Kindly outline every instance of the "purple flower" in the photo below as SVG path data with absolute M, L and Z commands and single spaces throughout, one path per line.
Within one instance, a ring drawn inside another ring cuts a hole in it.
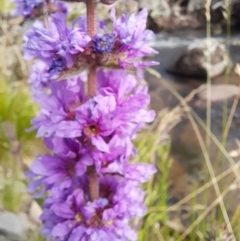
M 37 61 L 32 67 L 32 70 L 29 78 L 28 83 L 32 85 L 31 88 L 33 90 L 41 89 L 45 87 L 47 87 L 48 84 L 50 79 L 48 71 L 48 67 L 45 63 L 41 61 Z
M 137 234 L 130 222 L 135 218 L 142 218 L 146 212 L 144 204 L 144 192 L 140 187 L 157 171 L 152 165 L 145 163 L 130 163 L 130 159 L 136 155 L 137 151 L 132 141 L 139 130 L 143 128 L 146 123 L 151 123 L 155 116 L 155 112 L 147 109 L 151 99 L 148 93 L 148 88 L 124 69 L 153 65 L 157 62 L 143 62 L 136 60 L 157 52 L 149 47 L 147 42 L 153 37 L 153 33 L 146 29 L 147 10 L 143 10 L 136 15 L 129 16 L 125 14 L 116 20 L 115 9 L 111 13 L 113 20 L 113 30 L 109 33 L 104 22 L 97 22 L 97 30 L 95 36 L 90 37 L 88 33 L 86 17 L 77 18 L 72 24 L 72 28 L 67 26 L 66 12 L 62 3 L 51 0 L 45 5 L 49 9 L 62 11 L 49 16 L 46 27 L 41 21 L 36 21 L 33 26 L 25 35 L 26 42 L 23 46 L 25 58 L 34 58 L 38 59 L 33 68 L 28 82 L 32 85 L 33 98 L 40 107 L 39 113 L 32 121 L 32 130 L 37 130 L 37 137 L 44 137 L 44 143 L 52 154 L 38 156 L 26 174 L 31 181 L 27 189 L 36 197 L 40 197 L 45 193 L 42 216 L 42 233 L 49 241 L 137 241 Z M 88 89 L 95 92 L 86 91 L 87 73 L 89 78 Z M 27 0 L 27 7 L 34 8 Z M 105 71 L 104 67 L 113 69 Z
M 14 14 L 17 15 L 22 15 L 28 17 L 30 17 L 34 12 L 37 8 L 39 8 L 43 7 L 44 1 L 42 0 L 12 0 L 15 4 L 15 9 Z
M 25 50 L 25 55 L 29 56 L 36 57 L 48 63 L 52 63 L 52 60 L 61 58 L 63 62 L 65 67 L 71 67 L 75 61 L 74 56 L 70 54 L 69 50 L 68 41 L 68 37 L 70 30 L 66 24 L 66 14 L 58 12 L 52 15 L 52 21 L 48 21 L 48 29 L 33 26 L 30 30 L 28 30 L 25 36 L 26 42 L 23 46 L 24 52 Z
M 51 18 L 48 22 L 48 29 L 33 26 L 26 34 L 25 38 L 26 42 L 23 46 L 25 52 L 25 56 L 30 56 L 39 58 L 48 63 L 50 76 L 54 78 L 62 79 L 73 74 L 79 73 L 86 69 L 91 65 L 102 66 L 112 66 L 124 68 L 133 67 L 145 67 L 151 65 L 159 64 L 153 61 L 147 62 L 135 61 L 136 58 L 140 58 L 157 52 L 148 46 L 147 41 L 153 37 L 153 33 L 149 30 L 145 30 L 147 14 L 147 10 L 143 10 L 137 15 L 128 16 L 124 15 L 117 20 L 113 9 L 112 14 L 114 21 L 113 33 L 107 33 L 105 25 L 101 22 L 98 23 L 98 28 L 103 34 L 98 33 L 91 39 L 86 32 L 86 18 L 77 18 L 72 25 L 78 27 L 69 29 L 66 22 L 66 15 L 62 13 L 53 14 Z
M 142 217 L 145 213 L 145 208 L 142 204 L 144 196 L 144 192 L 139 188 L 137 182 L 128 180 L 121 177 L 105 176 L 100 179 L 100 198 L 92 202 L 91 202 L 86 199 L 86 194 L 82 189 L 76 188 L 71 194 L 67 196 L 65 200 L 52 202 L 44 205 L 44 210 L 41 218 L 43 222 L 43 233 L 54 240 L 67 240 L 71 241 L 86 240 L 97 240 L 102 241 L 109 240 L 117 240 L 122 241 L 133 240 L 137 240 L 136 232 L 129 226 L 129 221 L 135 217 Z
M 56 11 L 62 12 L 66 14 L 68 11 L 67 5 L 62 2 L 59 2 L 54 0 L 50 1 L 47 5 L 45 0 L 11 0 L 15 5 L 14 15 L 20 16 L 29 17 L 33 18 L 38 17 L 44 14 L 43 8 L 47 7 L 48 8 L 48 12 L 52 13 L 53 12 L 58 12 Z
M 79 28 L 75 28 L 77 29 L 72 30 L 68 37 L 69 45 L 70 52 L 73 54 L 76 54 L 84 52 L 88 43 L 92 40 L 91 39 L 86 33 L 83 29 Z
M 45 142 L 49 148 L 54 151 L 55 155 L 47 155 L 39 156 L 33 163 L 30 170 L 26 175 L 33 180 L 29 186 L 29 192 L 34 193 L 38 196 L 41 196 L 44 191 L 54 188 L 58 188 L 60 191 L 64 189 L 69 188 L 74 184 L 76 178 L 83 175 L 86 171 L 87 167 L 93 164 L 93 162 L 88 153 L 82 149 L 81 144 L 75 140 L 71 139 L 65 139 L 54 137 L 50 137 L 45 140 Z
M 53 1 L 54 2 L 54 6 L 56 6 L 57 11 L 64 13 L 64 14 L 68 14 L 69 13 L 69 9 L 67 5 L 63 2 L 56 0 L 55 2 Z
M 76 118 L 81 127 L 82 134 L 83 134 L 88 138 L 90 138 L 92 143 L 97 149 L 105 152 L 109 152 L 109 148 L 103 137 L 106 137 L 113 133 L 115 125 L 113 112 L 116 108 L 116 104 L 115 100 L 113 96 L 109 96 L 103 97 L 105 96 L 98 95 L 88 101 L 77 109 L 76 114 Z
M 138 62 L 127 61 L 131 59 L 142 57 L 157 53 L 159 53 L 150 47 L 149 47 L 147 42 L 153 38 L 154 36 L 153 32 L 149 30 L 145 30 L 148 12 L 147 9 L 144 9 L 137 14 L 133 14 L 129 16 L 127 14 L 123 14 L 118 20 L 116 17 L 114 8 L 112 8 L 111 15 L 113 19 L 113 34 L 118 43 L 118 47 L 117 52 L 121 54 L 121 58 L 119 58 L 119 62 L 120 66 L 124 68 L 128 66 L 140 67 L 144 67 L 154 65 L 158 65 L 159 63 L 154 61 L 146 62 L 136 61 Z
M 128 179 L 142 183 L 144 183 L 148 181 L 156 172 L 156 168 L 152 165 L 151 164 L 135 163 L 137 164 L 128 165 L 125 175 L 126 178 Z
M 111 174 L 109 173 L 115 174 L 120 173 L 118 174 L 124 175 L 128 166 L 128 162 L 129 158 L 133 155 L 134 151 L 133 150 L 133 146 L 131 142 L 130 141 L 129 143 L 127 138 L 120 139 L 117 135 L 114 135 L 112 139 L 109 141 L 108 145 L 109 149 L 109 153 L 103 152 L 96 149 L 92 152 L 94 162 L 96 167 L 96 170 L 100 175 L 104 173 L 105 174 Z
M 72 78 L 74 88 L 70 89 L 68 85 L 70 81 L 54 83 L 50 85 L 52 92 L 49 96 L 44 92 L 36 93 L 34 97 L 36 101 L 42 108 L 38 116 L 32 122 L 34 129 L 38 129 L 38 136 L 50 135 L 54 134 L 60 137 L 67 138 L 84 137 L 91 139 L 91 143 L 99 150 L 105 152 L 109 152 L 109 148 L 108 141 L 116 134 L 120 137 L 125 138 L 132 137 L 144 123 L 151 122 L 156 114 L 152 111 L 145 110 L 150 100 L 146 87 L 143 88 L 137 87 L 137 82 L 132 76 L 128 75 L 122 71 L 110 71 L 106 72 L 100 71 L 98 78 L 100 87 L 99 92 L 94 98 L 87 101 L 83 94 L 84 88 L 81 79 Z
M 106 34 L 102 35 L 98 35 L 94 36 L 92 40 L 93 44 L 93 51 L 97 53 L 111 53 L 114 45 L 115 40 L 113 36 L 109 34 Z
M 123 123 L 121 130 L 130 136 L 134 134 L 137 130 L 138 125 L 142 125 L 143 123 L 147 123 L 152 122 L 155 116 L 155 112 L 151 110 L 149 112 L 146 108 L 150 101 L 150 97 L 147 93 L 147 87 L 142 87 L 138 85 L 136 79 L 131 75 L 126 74 L 126 72 L 120 70 L 116 71 L 99 71 L 98 76 L 99 92 L 103 95 L 114 95 L 116 100 L 117 106 L 115 114 L 116 115 L 115 122 L 117 121 Z
M 84 83 L 80 77 L 77 77 L 64 81 L 53 83 L 49 86 L 51 90 L 51 94 L 49 95 L 42 91 L 38 92 L 34 94 L 34 99 L 42 108 L 39 113 L 38 117 L 37 117 L 32 120 L 33 128 L 31 129 L 37 129 L 37 136 L 51 136 L 54 132 L 57 136 L 64 137 L 72 137 L 81 136 L 81 128 L 80 124 L 76 120 L 75 116 L 76 114 L 76 109 L 83 103 L 84 99 Z M 64 129 L 63 126 L 67 126 L 69 128 Z

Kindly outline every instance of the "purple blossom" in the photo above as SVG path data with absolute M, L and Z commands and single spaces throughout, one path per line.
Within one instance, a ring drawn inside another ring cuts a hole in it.
M 48 7 L 49 4 L 49 8 L 48 10 L 52 12 L 52 11 L 55 12 L 57 11 L 62 12 L 66 14 L 68 11 L 68 9 L 65 3 L 53 0 L 47 5 L 45 0 L 11 0 L 15 5 L 14 15 L 28 17 L 34 18 L 44 14 L 43 8 Z
M 98 76 L 100 86 L 99 91 L 102 95 L 114 95 L 116 100 L 117 104 L 116 114 L 118 122 L 124 123 L 121 130 L 129 135 L 133 135 L 137 130 L 137 126 L 143 123 L 147 123 L 152 122 L 155 116 L 155 112 L 151 110 L 149 112 L 146 108 L 150 101 L 150 97 L 147 93 L 147 87 L 142 87 L 138 85 L 136 79 L 131 75 L 126 74 L 126 72 L 122 71 L 118 71 L 99 71 Z
M 120 136 L 115 135 L 109 142 L 108 144 L 109 148 L 109 153 L 103 152 L 96 149 L 92 154 L 94 162 L 96 167 L 96 171 L 101 175 L 103 173 L 108 174 L 113 173 L 111 174 L 116 174 L 118 173 L 122 175 L 124 175 L 128 167 L 128 161 L 130 157 L 134 154 L 134 148 L 131 142 L 130 141 L 129 143 L 127 138 L 122 139 L 118 137 Z
M 147 87 L 141 85 L 141 81 L 129 74 L 124 69 L 136 67 L 143 67 L 156 64 L 156 61 L 144 62 L 136 60 L 157 52 L 146 44 L 153 37 L 153 33 L 146 29 L 147 10 L 143 10 L 136 15 L 129 16 L 125 14 L 116 20 L 115 9 L 111 13 L 113 20 L 113 31 L 109 33 L 104 22 L 97 22 L 97 33 L 91 38 L 88 34 L 86 16 L 77 19 L 72 23 L 72 27 L 67 26 L 66 12 L 61 2 L 50 1 L 61 11 L 50 16 L 47 21 L 47 29 L 41 21 L 35 22 L 33 27 L 27 32 L 25 38 L 26 42 L 23 46 L 25 58 L 37 58 L 28 81 L 32 86 L 33 98 L 40 107 L 39 113 L 32 121 L 32 130 L 37 130 L 37 137 L 44 137 L 44 143 L 52 154 L 38 156 L 26 174 L 30 181 L 28 189 L 35 197 L 40 197 L 45 193 L 42 216 L 42 234 L 51 241 L 137 241 L 137 232 L 130 224 L 134 218 L 142 218 L 146 212 L 144 204 L 144 192 L 140 186 L 148 180 L 157 171 L 151 164 L 141 163 L 130 163 L 130 159 L 135 156 L 137 151 L 132 141 L 139 130 L 143 128 L 146 123 L 151 123 L 155 116 L 155 112 L 148 109 L 150 98 Z M 115 67 L 111 70 L 105 71 L 104 67 Z M 89 82 L 85 83 L 87 78 L 88 73 Z M 87 94 L 86 83 L 89 90 Z
M 48 67 L 46 63 L 42 61 L 38 61 L 32 66 L 32 70 L 30 76 L 28 80 L 28 83 L 32 85 L 31 88 L 33 90 L 41 89 L 45 87 L 49 84 L 50 76 L 49 78 Z
M 146 87 L 141 88 L 137 86 L 137 82 L 131 75 L 127 75 L 124 71 L 106 71 L 108 72 L 99 71 L 98 77 L 99 83 L 99 94 L 87 101 L 83 93 L 84 89 L 82 79 L 74 80 L 74 88 L 70 90 L 68 84 L 70 80 L 64 82 L 52 83 L 51 88 L 53 92 L 49 95 L 44 92 L 39 92 L 34 95 L 35 100 L 42 108 L 39 113 L 38 117 L 34 118 L 32 122 L 33 128 L 38 130 L 38 136 L 50 135 L 54 134 L 60 137 L 67 138 L 84 137 L 91 139 L 91 143 L 100 151 L 109 152 L 109 146 L 107 143 L 115 134 L 125 138 L 133 136 L 144 123 L 151 122 L 156 114 L 152 111 L 145 110 L 150 100 Z
M 48 30 L 43 27 L 37 27 L 33 26 L 32 28 L 28 30 L 25 36 L 26 43 L 22 45 L 24 50 L 25 55 L 35 57 L 40 59 L 48 63 L 52 63 L 52 60 L 61 58 L 63 62 L 66 67 L 71 67 L 75 61 L 74 56 L 70 54 L 68 40 L 68 36 L 71 30 L 67 27 L 66 18 L 66 14 L 58 12 L 58 13 L 53 14 L 51 18 L 53 20 L 48 22 Z
M 104 96 L 99 95 L 91 99 L 81 106 L 80 106 L 76 112 L 76 118 L 81 127 L 81 131 L 87 138 L 91 138 L 92 143 L 97 149 L 105 152 L 109 152 L 109 148 L 107 144 L 104 140 L 104 137 L 106 137 L 113 133 L 115 126 L 114 117 L 113 113 L 116 107 L 116 103 L 113 96 L 108 96 L 104 97 Z
M 128 166 L 125 175 L 128 179 L 142 183 L 143 183 L 147 182 L 152 175 L 156 173 L 156 169 L 153 165 L 140 163 L 135 164 L 129 165 Z
M 27 17 L 31 16 L 34 12 L 35 9 L 43 7 L 44 1 L 42 0 L 13 0 L 11 1 L 15 3 L 15 9 L 14 14 L 17 15 L 22 15 Z
M 113 30 L 111 34 L 107 33 L 104 23 L 99 22 L 98 27 L 102 34 L 97 34 L 91 39 L 86 32 L 86 18 L 81 17 L 75 20 L 72 28 L 67 28 L 66 15 L 62 13 L 53 14 L 48 21 L 49 25 L 49 29 L 33 27 L 26 33 L 26 42 L 23 46 L 26 55 L 39 58 L 49 63 L 50 67 L 49 71 L 52 77 L 63 79 L 74 73 L 79 73 L 93 64 L 100 66 L 113 66 L 122 68 L 143 67 L 159 64 L 153 61 L 147 62 L 143 62 L 136 59 L 153 54 L 158 52 L 148 46 L 147 42 L 153 37 L 153 33 L 149 30 L 145 30 L 147 15 L 147 10 L 145 9 L 138 14 L 129 16 L 123 15 L 118 19 L 116 19 L 115 10 L 112 10 L 113 24 Z
M 85 194 L 82 189 L 77 188 L 63 201 L 55 201 L 51 204 L 46 204 L 41 218 L 43 222 L 43 233 L 54 240 L 67 240 L 71 241 L 84 240 L 96 240 L 96 236 L 98 241 L 113 240 L 118 240 L 122 241 L 133 240 L 137 240 L 136 232 L 129 226 L 129 221 L 134 217 L 142 217 L 145 213 L 145 208 L 142 204 L 144 196 L 144 192 L 139 188 L 137 182 L 128 180 L 120 177 L 108 176 L 100 178 L 100 185 L 101 189 L 99 199 L 92 202 L 86 200 Z
M 153 65 L 158 65 L 159 63 L 154 61 L 146 62 L 136 61 L 138 62 L 127 61 L 131 59 L 142 57 L 157 53 L 159 53 L 150 47 L 149 47 L 147 42 L 153 38 L 154 36 L 153 32 L 149 30 L 145 30 L 148 12 L 147 9 L 144 9 L 137 14 L 133 14 L 129 16 L 127 14 L 123 14 L 118 20 L 116 17 L 115 10 L 116 9 L 112 8 L 111 14 L 113 21 L 113 34 L 117 40 L 119 46 L 117 51 L 122 55 L 119 61 L 120 66 L 124 68 L 128 66 L 141 67 L 145 67 Z
M 114 45 L 115 40 L 113 36 L 109 34 L 106 34 L 102 35 L 98 35 L 94 36 L 92 40 L 93 44 L 93 51 L 97 53 L 111 53 Z
M 91 40 L 91 39 L 82 28 L 77 28 L 72 31 L 71 32 L 68 37 L 70 53 L 72 54 L 76 54 L 84 52 L 87 45 Z
M 63 2 L 55 0 L 57 1 L 54 3 L 54 4 L 59 12 L 61 12 L 65 14 L 68 14 L 69 13 L 69 9 L 67 5 Z
M 83 103 L 84 99 L 84 83 L 80 77 L 76 77 L 65 81 L 58 82 L 50 84 L 51 94 L 49 95 L 42 91 L 40 91 L 34 94 L 34 99 L 42 108 L 39 113 L 38 117 L 37 117 L 32 120 L 33 128 L 31 129 L 37 129 L 37 136 L 51 136 L 54 132 L 57 136 L 64 137 L 75 137 L 81 135 L 81 128 L 80 124 L 76 121 L 75 117 L 76 113 L 76 109 Z M 68 129 L 61 128 L 64 126 L 68 126 Z
M 93 160 L 91 159 L 89 154 L 82 148 L 80 143 L 73 139 L 64 139 L 56 137 L 45 138 L 45 143 L 49 149 L 53 150 L 55 154 L 54 155 L 46 154 L 48 155 L 39 156 L 33 163 L 30 170 L 26 175 L 33 180 L 29 186 L 29 192 L 36 193 L 36 196 L 41 196 L 44 191 L 57 187 L 60 190 L 66 189 L 71 187 L 75 182 L 75 178 L 82 176 L 86 172 L 87 166 L 93 165 Z
M 53 59 L 52 63 L 49 69 L 48 70 L 49 75 L 55 77 L 53 76 L 57 76 L 65 69 L 65 65 L 64 62 L 62 58 L 55 58 L 57 59 Z

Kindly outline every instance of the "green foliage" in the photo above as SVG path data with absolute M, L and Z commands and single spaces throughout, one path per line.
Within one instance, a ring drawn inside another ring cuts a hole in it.
M 139 156 L 140 160 L 145 162 L 154 163 L 158 171 L 154 178 L 145 186 L 146 190 L 146 198 L 145 202 L 148 208 L 148 213 L 144 218 L 142 228 L 139 233 L 139 241 L 158 240 L 157 237 L 161 236 L 163 230 L 159 229 L 160 224 L 165 222 L 168 218 L 167 212 L 168 204 L 167 205 L 168 197 L 168 192 L 169 184 L 168 177 L 170 169 L 172 165 L 172 161 L 169 156 L 170 146 L 170 141 L 168 141 L 164 144 L 159 144 L 158 141 L 157 135 L 150 133 L 146 133 L 139 136 L 141 137 L 137 141 L 137 147 L 139 151 Z M 168 229 L 163 232 L 167 232 L 171 229 Z
M 0 183 L 2 184 L 0 188 L 0 204 L 5 209 L 14 212 L 18 212 L 23 202 L 23 196 L 26 191 L 24 180 L 23 171 L 24 160 L 23 159 L 24 155 L 28 152 L 35 139 L 35 133 L 33 132 L 29 133 L 25 130 L 30 127 L 30 121 L 36 113 L 36 107 L 32 101 L 27 88 L 23 82 L 11 83 L 7 83 L 4 78 L 0 78 L 0 167 Z
M 32 101 L 27 88 L 22 82 L 16 83 L 8 83 L 2 78 L 0 78 L 0 161 L 3 162 L 5 158 L 14 147 L 12 146 L 17 143 L 24 147 L 30 142 L 35 139 L 35 132 L 26 132 L 26 129 L 30 127 L 30 121 L 34 116 L 36 111 L 36 107 Z
M 200 220 L 199 224 L 191 228 L 191 226 L 196 220 L 196 211 L 200 217 L 206 209 L 196 209 L 198 202 L 196 196 L 194 194 L 188 203 L 189 210 L 192 210 L 189 213 L 190 231 L 186 238 L 182 239 L 183 232 L 177 228 L 180 225 L 170 218 L 170 213 L 181 209 L 181 205 L 177 206 L 177 204 L 170 206 L 168 202 L 169 198 L 169 188 L 170 184 L 169 175 L 173 162 L 170 156 L 170 142 L 169 140 L 164 143 L 159 143 L 157 134 L 150 132 L 146 132 L 139 135 L 139 137 L 136 141 L 136 145 L 139 151 L 139 155 L 136 159 L 146 162 L 155 164 L 158 170 L 158 172 L 152 180 L 144 186 L 146 193 L 145 203 L 148 208 L 148 211 L 141 223 L 141 228 L 138 235 L 138 241 L 146 241 L 150 240 L 159 241 L 170 241 L 168 240 L 177 241 L 207 241 L 210 236 L 208 235 L 215 235 L 213 241 L 218 240 L 223 241 L 221 228 L 224 226 L 224 220 L 221 213 L 213 219 L 212 219 L 211 215 L 206 215 L 204 219 Z M 232 217 L 231 224 L 236 236 L 240 241 L 240 234 L 239 229 L 240 221 L 240 206 Z M 224 235 L 231 237 L 231 234 L 224 230 Z M 211 211 L 215 214 L 218 206 Z M 213 233 L 210 232 L 214 227 L 217 231 Z
M 26 189 L 25 185 L 26 184 L 21 181 L 16 180 L 12 178 L 5 178 L 3 181 L 3 187 L 0 192 L 0 202 L 6 210 L 16 213 L 19 211 L 22 205 L 23 201 L 24 194 L 26 193 Z
M 38 230 L 38 232 L 31 233 L 27 239 L 27 241 L 45 241 L 45 238 L 40 234 L 40 230 Z

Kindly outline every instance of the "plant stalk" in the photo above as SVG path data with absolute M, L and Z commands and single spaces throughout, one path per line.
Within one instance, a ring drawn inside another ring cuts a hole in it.
M 86 3 L 87 13 L 87 31 L 89 36 L 92 37 L 96 34 L 96 7 L 97 5 L 96 0 L 86 0 L 85 3 Z M 89 190 L 90 200 L 93 201 L 99 198 L 99 178 L 94 166 L 92 166 L 89 170 Z M 88 94 L 89 98 L 92 98 L 96 93 L 96 73 L 97 67 L 93 65 L 89 68 L 88 77 Z

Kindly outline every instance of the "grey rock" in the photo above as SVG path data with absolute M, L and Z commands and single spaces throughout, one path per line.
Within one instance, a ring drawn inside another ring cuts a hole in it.
M 32 201 L 29 211 L 29 216 L 31 219 L 32 220 L 37 224 L 41 223 L 40 222 L 40 217 L 42 213 L 42 209 L 36 201 Z
M 4 236 L 0 235 L 0 241 L 8 241 Z
M 27 230 L 26 226 L 22 219 L 20 217 L 13 213 L 9 212 L 6 211 L 6 212 L 0 214 L 0 235 L 6 238 L 7 240 L 12 241 L 25 241 L 26 234 Z
M 185 52 L 178 58 L 168 70 L 170 72 L 174 74 L 187 76 L 191 76 L 203 78 L 207 77 L 208 70 L 211 78 L 216 77 L 224 72 L 225 68 L 230 65 L 230 61 L 229 57 L 228 52 L 224 44 L 220 43 L 217 39 L 205 39 L 203 40 L 198 40 L 189 45 Z M 211 58 L 211 63 L 208 63 L 208 54 Z
M 210 89 L 210 94 L 208 95 L 207 85 L 201 92 L 198 93 L 198 97 L 203 100 L 209 100 L 213 102 L 231 98 L 238 95 L 239 93 L 239 87 L 235 85 L 233 85 L 227 84 L 229 85 L 223 84 L 215 84 L 217 85 L 212 85 Z

